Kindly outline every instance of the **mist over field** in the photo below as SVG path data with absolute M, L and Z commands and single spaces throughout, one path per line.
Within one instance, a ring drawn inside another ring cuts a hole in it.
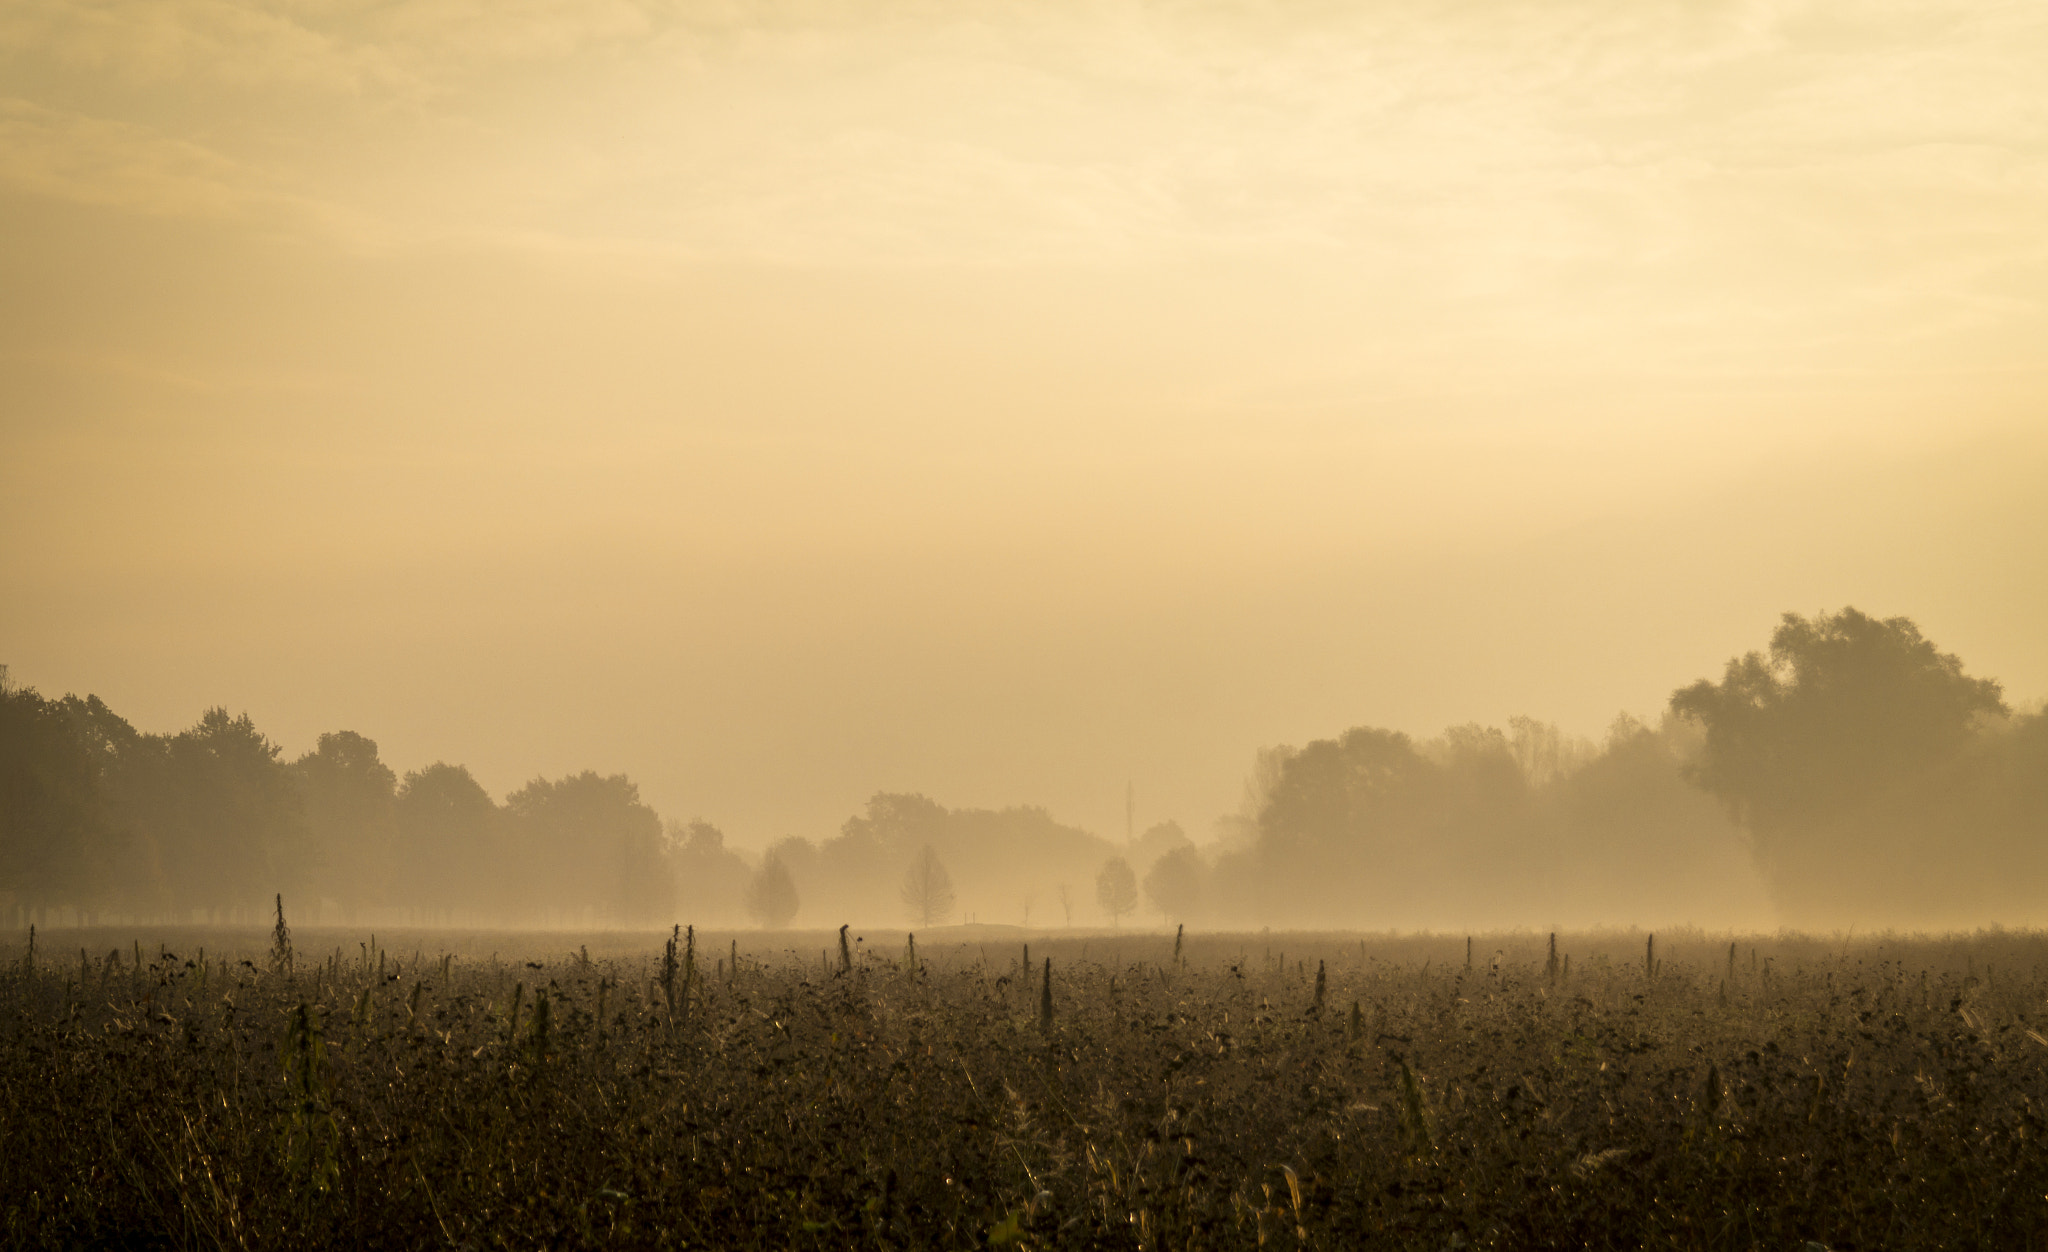
M 0 1248 L 275 1249 L 1591 1249 L 2011 1252 L 2048 1241 L 2048 5 L 1994 0 L 5 0 L 0 3 Z
M 1787 613 L 1768 644 L 1677 690 L 1654 724 L 1623 714 L 1600 741 L 1577 740 L 1534 718 L 1456 726 L 1425 740 L 1370 726 L 1256 753 L 1238 808 L 1190 831 L 1174 820 L 1105 834 L 1064 822 L 1044 807 L 954 808 L 920 793 L 877 792 L 834 831 L 788 836 L 751 855 L 731 847 L 714 821 L 657 814 L 628 775 L 584 771 L 492 797 L 462 765 L 438 761 L 398 773 L 364 734 L 339 729 L 292 757 L 248 719 L 217 707 L 177 734 L 142 734 L 96 697 L 50 699 L 8 684 L 0 702 L 0 882 L 18 925 L 126 920 L 250 924 L 283 892 L 302 921 L 353 926 L 647 928 L 680 919 L 711 927 L 826 928 L 839 922 L 927 931 L 963 921 L 1045 931 L 1085 928 L 1480 930 L 1683 924 L 1718 929 L 1933 929 L 2038 924 L 2048 899 L 2048 716 L 2013 712 L 1995 681 L 1972 675 L 1904 618 L 1874 619 L 1852 608 L 1810 619 Z
M 1617 4 L 996 3 L 530 3 L 20 0 L 0 14 L 0 653 L 10 675 L 0 785 L 0 916 L 16 921 L 259 919 L 282 893 L 307 924 L 558 927 L 940 925 L 1100 928 L 2030 925 L 2042 916 L 2041 694 L 2048 693 L 2048 263 L 2040 91 L 2048 22 L 2020 5 Z

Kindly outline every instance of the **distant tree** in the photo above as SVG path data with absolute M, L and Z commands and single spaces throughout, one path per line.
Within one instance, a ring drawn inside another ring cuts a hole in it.
M 1135 865 L 1151 865 L 1168 853 L 1180 847 L 1191 846 L 1192 842 L 1177 821 L 1167 820 L 1151 826 L 1132 842 L 1127 855 Z
M 514 903 L 513 884 L 522 876 L 507 854 L 501 809 L 464 766 L 439 762 L 406 774 L 393 801 L 395 856 L 406 866 L 396 887 L 399 898 L 445 923 L 464 913 L 472 923 L 487 915 L 501 915 Z
M 734 919 L 743 912 L 741 900 L 752 873 L 742 858 L 727 847 L 724 834 L 717 826 L 698 818 L 684 824 L 672 819 L 665 823 L 669 857 L 675 868 L 680 916 L 695 919 L 699 925 Z
M 870 797 L 862 813 L 845 821 L 838 834 L 798 857 L 783 858 L 805 895 L 805 907 L 822 915 L 859 916 L 899 901 L 905 869 L 927 846 L 941 859 L 956 893 L 953 917 L 1008 910 L 1021 897 L 1047 898 L 1061 879 L 1093 874 L 1104 858 L 1120 850 L 1100 837 L 1057 820 L 1042 806 L 1018 805 L 997 809 L 949 809 L 922 795 L 884 792 Z
M 1200 905 L 1205 869 L 1193 844 L 1182 844 L 1158 859 L 1147 872 L 1143 881 L 1145 895 L 1155 910 L 1170 920 L 1185 921 Z
M 325 887 L 350 906 L 391 902 L 396 890 L 392 817 L 398 778 L 380 759 L 376 743 L 351 730 L 322 734 L 315 750 L 300 757 L 291 768 L 302 792 L 309 835 L 327 869 L 324 880 Z
M 1113 857 L 1104 864 L 1097 877 L 1097 897 L 1099 905 L 1110 915 L 1114 924 L 1119 924 L 1122 916 L 1135 910 L 1138 903 L 1138 888 L 1134 872 L 1128 862 L 1123 857 Z
M 795 883 L 779 857 L 770 852 L 748 882 L 743 896 L 747 912 L 757 925 L 767 929 L 776 929 L 786 926 L 796 914 L 799 904 Z
M 1862 893 L 1899 900 L 1918 879 L 1922 895 L 1944 868 L 1936 845 L 1947 842 L 1943 828 L 1959 827 L 1957 798 L 1982 784 L 1964 776 L 1976 732 L 2007 713 L 1997 682 L 1967 676 L 1958 657 L 1938 651 L 1908 618 L 1874 619 L 1852 608 L 1808 619 L 1788 612 L 1772 636 L 1768 653 L 1751 652 L 1728 662 L 1721 683 L 1702 680 L 1673 693 L 1672 711 L 1704 727 L 1704 746 L 1692 772 L 1697 782 L 1723 801 L 1748 830 L 1759 865 L 1782 904 L 1808 915 Z M 1887 874 L 1852 890 L 1841 881 Z
M 76 738 L 90 750 L 96 766 L 98 793 L 108 809 L 110 846 L 118 852 L 104 876 L 105 899 L 136 911 L 162 904 L 164 827 L 173 806 L 169 789 L 168 736 L 141 734 L 96 696 L 67 695 L 58 703 Z
M 904 877 L 899 894 L 913 922 L 921 927 L 928 927 L 942 923 L 950 916 L 955 904 L 955 893 L 950 876 L 934 849 L 927 844 L 913 860 Z
M 1940 652 L 1904 616 L 1877 621 L 1850 607 L 1809 620 L 1788 612 L 1773 635 L 1768 654 L 1752 652 L 1728 662 L 1721 684 L 1700 680 L 1672 695 L 1673 712 L 1701 723 L 1706 729 L 1705 751 L 1697 769 L 1698 779 L 1762 833 L 1812 812 L 1833 810 L 1922 773 L 1960 749 L 1978 719 L 2006 712 L 1997 682 L 1965 676 L 1959 658 Z
M 850 845 L 869 847 L 884 851 L 904 851 L 933 844 L 942 839 L 949 812 L 941 805 L 920 794 L 890 793 L 883 792 L 870 797 L 863 814 L 849 819 L 842 825 L 840 839 Z
M 1419 815 L 1437 806 L 1436 784 L 1441 773 L 1404 733 L 1359 726 L 1332 740 L 1319 740 L 1278 760 L 1277 776 L 1265 781 L 1266 793 L 1258 818 L 1259 838 L 1272 859 L 1307 868 L 1327 861 L 1322 852 L 1371 844 L 1404 834 L 1415 826 Z
M 34 691 L 9 685 L 4 666 L 0 666 L 0 889 L 31 906 L 90 904 L 105 895 L 113 841 L 112 820 L 102 793 L 99 755 L 77 732 L 61 704 L 44 700 Z
M 277 890 L 288 894 L 317 874 L 317 852 L 307 837 L 302 796 L 277 746 L 261 733 L 246 714 L 234 717 L 218 707 L 207 710 L 198 723 L 168 742 L 161 808 L 151 819 L 159 833 L 161 903 L 175 907 L 265 911 Z
M 794 882 L 809 886 L 817 883 L 821 877 L 828 877 L 836 867 L 825 861 L 819 846 L 801 836 L 787 836 L 773 842 L 766 850 L 766 854 L 778 860 Z M 820 902 L 813 900 L 814 906 Z
M 1559 727 L 1525 715 L 1509 717 L 1508 740 L 1511 752 L 1523 776 L 1531 786 L 1545 786 L 1571 774 L 1593 756 L 1596 750 L 1592 744 L 1569 739 Z
M 601 776 L 591 770 L 552 782 L 539 778 L 506 799 L 507 812 L 523 826 L 524 855 L 544 877 L 537 884 L 540 905 L 549 910 L 595 906 L 618 921 L 643 924 L 669 917 L 674 906 L 674 885 L 664 858 L 660 817 L 640 800 L 637 786 L 625 775 Z
M 1072 893 L 1069 884 L 1062 882 L 1056 887 L 1056 895 L 1062 910 L 1064 926 L 1071 927 L 1072 923 Z

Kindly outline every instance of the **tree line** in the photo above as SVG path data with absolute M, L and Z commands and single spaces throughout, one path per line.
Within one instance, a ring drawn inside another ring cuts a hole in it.
M 0 679 L 0 904 L 25 914 L 249 921 L 276 890 L 316 903 L 316 916 L 436 924 L 659 925 L 673 918 L 768 926 L 888 917 L 925 927 L 963 919 L 1045 926 L 1120 924 L 1134 917 L 1212 927 L 1579 925 L 1652 919 L 1829 926 L 1952 925 L 2037 919 L 2048 884 L 2048 717 L 2011 709 L 1996 681 L 1970 676 L 1904 618 L 1878 619 L 1850 609 L 1809 618 L 1786 613 L 1766 648 L 1731 659 L 1721 677 L 1680 687 L 1654 724 L 1623 716 L 1597 745 L 1525 717 L 1503 728 L 1463 725 L 1426 741 L 1374 726 L 1257 754 L 1242 804 L 1200 845 L 1172 821 L 1120 842 L 1060 822 L 1042 808 L 950 809 L 920 794 L 879 793 L 826 839 L 786 838 L 754 858 L 733 851 L 710 822 L 662 820 L 623 774 L 536 779 L 497 802 L 462 766 L 437 763 L 399 776 L 360 733 L 335 731 L 293 760 L 243 716 L 216 707 L 176 734 L 140 733 L 95 696 L 48 699 Z
M 209 708 L 192 727 L 172 734 L 141 733 L 94 696 L 45 700 L 34 691 L 0 683 L 0 888 L 20 911 L 67 909 L 83 919 L 116 915 L 221 922 L 252 920 L 275 891 L 330 904 L 343 917 L 400 917 L 427 924 L 511 920 L 655 925 L 674 909 L 662 823 L 627 777 L 586 772 L 555 780 L 537 779 L 497 803 L 463 766 L 438 763 L 399 776 L 380 759 L 375 742 L 349 730 L 321 735 L 314 749 L 292 761 L 245 716 Z

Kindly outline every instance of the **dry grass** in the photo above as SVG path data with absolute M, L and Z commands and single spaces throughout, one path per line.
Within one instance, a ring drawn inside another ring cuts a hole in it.
M 271 934 L 40 935 L 33 965 L 16 944 L 0 976 L 0 1241 L 9 1246 L 243 1247 L 360 1246 L 1392 1247 L 2011 1248 L 2042 1246 L 2047 1229 L 2048 939 L 2012 933 L 1947 940 L 1755 940 L 1699 935 L 1566 935 L 1448 936 L 1033 936 L 1029 950 L 923 936 L 913 960 L 901 935 L 788 935 L 747 952 L 729 936 L 606 936 L 592 953 L 531 936 L 466 936 L 445 954 L 421 936 L 349 939 L 304 930 L 289 961 L 270 962 Z M 696 970 L 697 952 L 730 946 L 715 978 Z

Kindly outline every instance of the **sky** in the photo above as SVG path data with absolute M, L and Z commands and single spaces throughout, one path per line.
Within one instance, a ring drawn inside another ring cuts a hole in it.
M 717 821 L 740 846 L 830 834 L 876 790 L 921 791 L 953 807 L 1034 803 L 1104 835 L 1174 817 L 1199 838 L 1238 801 L 1255 750 L 1374 724 L 1418 734 L 1527 713 L 1589 737 L 1765 641 L 1782 611 L 1903 614 L 2023 705 L 2048 695 L 2048 94 L 2048 11 L 2037 4 L 1187 0 L 641 2 L 637 0 L 11 0 L 0 15 L 0 664 L 47 694 L 95 691 L 144 730 L 178 730 L 215 703 L 248 713 L 293 756 L 331 729 L 369 734 L 398 770 L 462 761 L 495 793 L 586 768 L 630 774 L 662 813 Z

